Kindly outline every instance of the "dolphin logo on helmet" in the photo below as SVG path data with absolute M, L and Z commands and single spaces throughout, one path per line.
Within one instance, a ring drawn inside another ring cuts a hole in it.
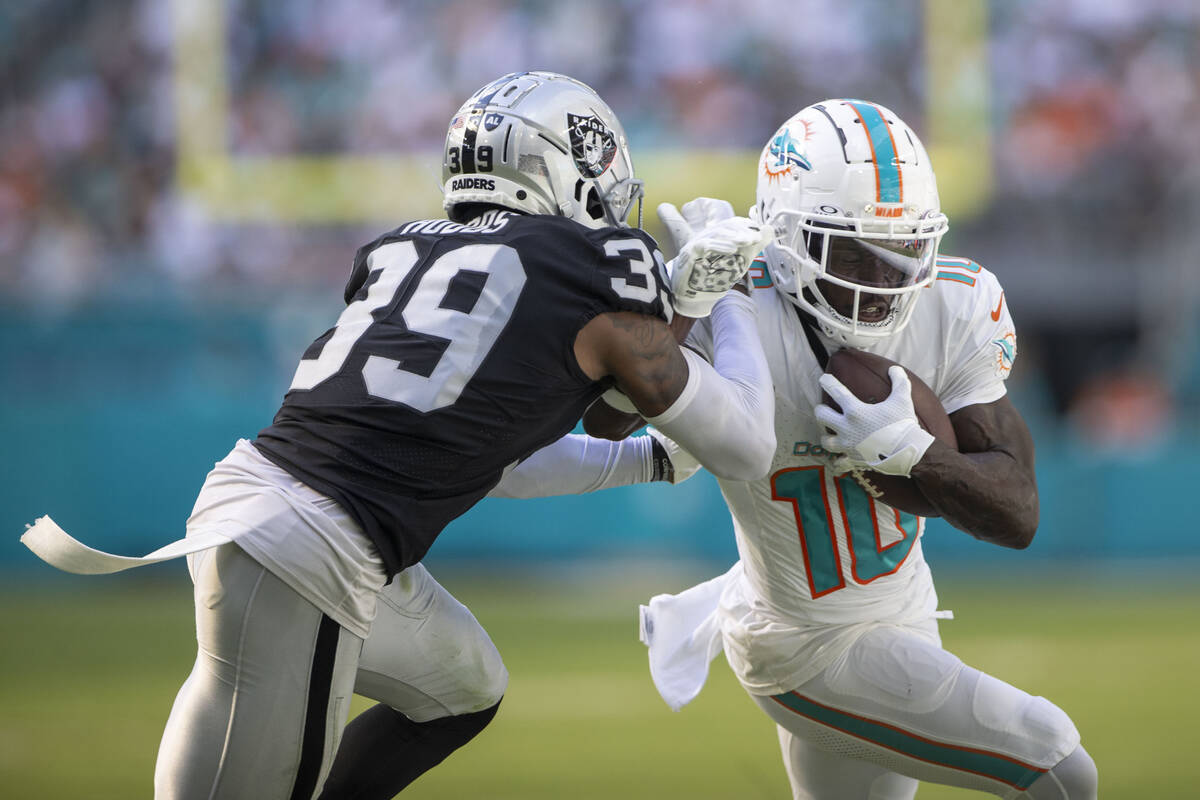
M 793 167 L 808 170 L 812 170 L 812 165 L 808 158 L 802 153 L 798 145 L 801 140 L 794 136 L 789 128 L 785 125 L 769 143 L 763 157 L 763 171 L 768 178 L 777 179 L 781 176 L 790 173 Z M 804 120 L 805 138 L 809 135 L 809 127 Z

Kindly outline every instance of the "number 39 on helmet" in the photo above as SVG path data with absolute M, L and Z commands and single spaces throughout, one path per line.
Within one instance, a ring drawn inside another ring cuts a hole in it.
M 831 99 L 804 108 L 785 123 L 766 144 L 760 157 L 755 214 L 775 231 L 775 242 L 767 246 L 768 267 L 776 287 L 791 301 L 814 316 L 827 337 L 852 347 L 864 347 L 905 328 L 922 289 L 932 284 L 938 245 L 949 224 L 940 210 L 935 176 L 924 148 L 914 132 L 890 110 L 874 103 L 848 99 Z M 860 313 L 869 306 L 874 313 Z
M 635 201 L 639 201 L 639 225 L 642 182 L 635 179 L 626 136 L 617 116 L 589 86 L 566 76 L 546 71 L 508 74 L 482 87 L 456 112 L 447 133 L 442 170 L 445 208 L 451 219 L 463 222 L 461 209 L 468 204 L 489 203 L 528 213 L 566 216 L 590 228 L 623 225 Z

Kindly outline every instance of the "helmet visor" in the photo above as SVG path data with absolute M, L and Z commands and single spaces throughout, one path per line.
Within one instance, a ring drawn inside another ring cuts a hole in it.
M 819 234 L 812 227 L 808 231 L 809 252 L 821 266 L 818 279 L 809 287 L 813 295 L 844 326 L 856 334 L 874 330 L 881 333 L 902 327 L 907 318 L 915 291 L 930 283 L 937 255 L 938 239 L 830 229 L 822 227 Z
M 932 284 L 940 240 L 949 226 L 945 215 L 932 211 L 919 219 L 865 220 L 783 208 L 775 211 L 768 217 L 776 235 L 774 246 L 777 260 L 794 270 L 794 287 L 781 289 L 799 305 L 813 313 L 827 330 L 836 332 L 843 342 L 877 340 L 903 329 L 910 317 L 920 290 Z M 780 278 L 776 286 L 785 287 Z
M 928 239 L 866 239 L 832 233 L 823 236 L 827 241 L 824 274 L 842 284 L 873 289 L 891 290 L 904 289 L 925 283 L 932 272 L 937 250 L 937 241 Z

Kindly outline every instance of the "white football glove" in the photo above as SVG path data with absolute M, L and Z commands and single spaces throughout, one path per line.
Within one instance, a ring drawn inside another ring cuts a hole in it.
M 671 464 L 672 469 L 670 483 L 679 484 L 691 477 L 700 470 L 701 465 L 693 455 L 654 427 L 650 426 L 646 430 L 647 434 L 654 438 L 664 449 Z
M 708 316 L 716 302 L 746 275 L 751 262 L 771 239 L 770 230 L 743 217 L 732 216 L 732 208 L 727 202 L 705 198 L 699 198 L 685 205 L 682 216 L 671 204 L 660 204 L 658 212 L 671 237 L 677 241 L 690 234 L 669 266 L 675 311 L 687 317 L 700 318 Z M 697 231 L 694 225 L 704 223 L 705 227 Z
M 893 387 L 889 397 L 878 403 L 867 403 L 858 399 L 832 374 L 823 374 L 818 383 L 842 409 L 841 414 L 825 403 L 816 406 L 816 418 L 827 428 L 834 432 L 822 435 L 822 444 L 828 451 L 844 454 L 835 461 L 835 470 L 871 469 L 886 474 L 908 477 L 934 440 L 933 436 L 922 429 L 915 412 L 911 395 L 911 383 L 903 367 L 891 366 L 888 373 Z

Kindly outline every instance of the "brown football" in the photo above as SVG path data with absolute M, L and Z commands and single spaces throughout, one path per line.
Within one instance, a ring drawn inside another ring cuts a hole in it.
M 897 363 L 881 356 L 857 349 L 843 349 L 831 354 L 825 371 L 835 376 L 852 393 L 863 402 L 874 403 L 884 400 L 892 392 L 888 369 Z M 938 516 L 937 512 L 911 478 L 883 474 L 875 471 L 866 471 L 853 476 L 870 495 L 896 509 L 921 516 Z M 911 381 L 914 410 L 922 427 L 940 441 L 957 449 L 957 441 L 952 424 L 939 399 L 929 387 L 909 369 L 905 368 Z M 823 402 L 840 411 L 840 407 L 823 391 Z

